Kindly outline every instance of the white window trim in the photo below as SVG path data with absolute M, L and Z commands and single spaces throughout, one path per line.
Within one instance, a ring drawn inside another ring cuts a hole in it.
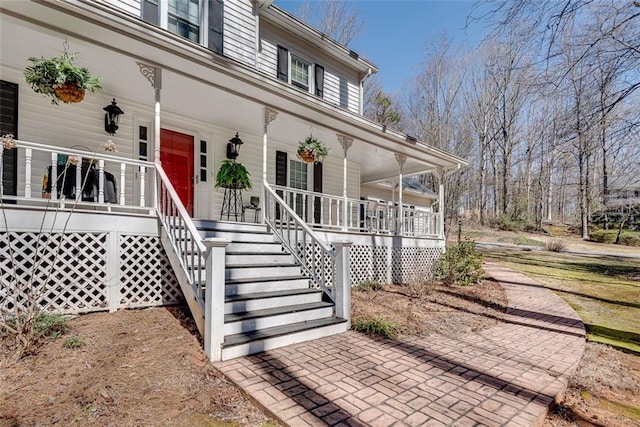
M 313 94 L 315 93 L 315 61 L 311 60 L 307 57 L 296 52 L 292 52 L 289 48 L 288 53 L 288 83 L 301 90 L 305 89 L 294 84 L 292 78 L 292 60 L 294 57 L 309 65 L 308 72 L 308 78 L 309 82 L 307 92 Z
M 208 23 L 207 16 L 208 18 L 208 1 L 204 0 L 198 0 L 199 4 L 198 8 L 199 12 L 199 19 L 198 26 L 199 40 L 197 43 L 203 46 L 208 46 L 208 33 L 206 30 Z M 168 30 L 169 15 L 168 8 L 168 0 L 159 0 L 160 18 L 160 27 L 164 29 Z M 173 33 L 181 37 L 178 33 Z

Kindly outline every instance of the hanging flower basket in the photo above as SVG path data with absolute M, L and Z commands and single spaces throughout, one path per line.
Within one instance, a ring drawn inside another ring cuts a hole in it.
M 310 164 L 317 162 L 322 162 L 329 153 L 329 148 L 320 141 L 312 136 L 308 136 L 304 141 L 300 141 L 297 151 L 297 156 L 304 162 Z
M 78 54 L 70 54 L 65 51 L 59 57 L 47 58 L 42 57 L 38 58 L 32 57 L 28 59 L 32 64 L 26 67 L 24 73 L 26 81 L 36 93 L 52 98 L 52 103 L 57 105 L 59 100 L 65 103 L 76 103 L 82 101 L 86 91 L 93 93 L 101 88 L 101 77 L 92 76 L 87 68 L 74 66 Z
M 66 103 L 76 103 L 81 102 L 84 98 L 85 90 L 71 83 L 66 83 L 61 86 L 56 87 L 54 90 L 56 95 L 58 99 Z

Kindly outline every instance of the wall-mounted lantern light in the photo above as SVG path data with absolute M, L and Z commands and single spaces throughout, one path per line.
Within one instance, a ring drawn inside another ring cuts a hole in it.
M 105 131 L 109 134 L 114 136 L 118 128 L 119 118 L 125 112 L 117 106 L 115 98 L 111 101 L 111 104 L 103 108 L 104 111 L 106 111 L 105 116 Z
M 233 160 L 234 160 L 238 157 L 239 153 L 240 147 L 243 143 L 243 141 L 239 138 L 239 134 L 237 132 L 234 137 L 230 139 L 228 144 L 227 145 L 227 158 Z

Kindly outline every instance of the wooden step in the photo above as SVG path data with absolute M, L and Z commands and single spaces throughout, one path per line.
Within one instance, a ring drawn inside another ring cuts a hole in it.
M 270 277 L 252 278 L 227 281 L 225 288 L 225 295 L 231 295 L 246 294 L 269 291 L 278 291 L 298 289 L 308 289 L 310 283 L 308 278 L 297 275 L 286 277 Z
M 223 352 L 222 359 L 226 360 L 271 349 L 311 340 L 347 331 L 347 323 L 345 319 L 333 317 L 326 318 L 280 326 L 273 327 L 251 332 L 235 334 L 226 336 L 223 345 Z
M 323 298 L 323 294 L 322 290 L 313 288 L 308 288 L 304 289 L 298 289 L 278 291 L 271 291 L 247 294 L 229 295 L 225 297 L 225 314 L 267 309 L 275 308 L 308 303 L 321 302 Z
M 273 265 L 247 265 L 230 267 L 225 270 L 225 281 L 241 279 L 245 279 L 265 277 L 280 277 L 301 276 L 301 267 L 295 264 L 287 264 L 281 265 L 275 264 Z
M 247 332 L 294 323 L 304 322 L 329 317 L 333 315 L 333 304 L 328 302 L 320 302 L 303 304 L 244 312 L 226 314 L 224 330 L 225 335 L 229 335 Z

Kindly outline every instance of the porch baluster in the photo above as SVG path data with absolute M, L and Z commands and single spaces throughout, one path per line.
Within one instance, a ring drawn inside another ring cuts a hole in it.
M 78 165 L 77 167 L 76 165 L 76 173 L 74 178 L 75 180 L 75 197 L 76 201 L 80 201 L 81 197 L 82 189 L 83 185 L 82 184 L 83 179 L 82 174 L 82 169 L 79 165 L 82 165 L 82 157 L 79 157 Z
M 146 167 L 141 165 L 140 170 L 140 205 L 141 207 L 145 206 L 145 187 Z M 164 204 L 162 204 L 162 206 L 167 206 Z
M 58 157 L 57 153 L 51 153 L 51 173 L 48 178 L 51 185 L 50 184 L 51 191 L 50 196 L 51 200 L 57 200 L 57 176 L 58 178 L 57 169 L 57 165 Z
M 25 198 L 31 198 L 31 176 L 32 154 L 32 150 L 28 147 L 25 151 Z M 0 175 L 0 181 L 2 178 Z
M 98 203 L 103 204 L 104 204 L 104 160 L 99 160 L 98 163 Z
M 125 204 L 125 184 L 124 186 L 125 181 L 126 165 L 123 163 L 121 163 L 120 166 L 120 205 L 124 206 Z

